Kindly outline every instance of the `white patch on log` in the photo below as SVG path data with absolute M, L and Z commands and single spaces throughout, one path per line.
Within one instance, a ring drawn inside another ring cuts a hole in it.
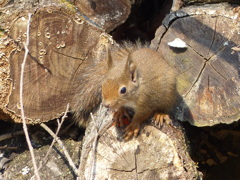
M 182 40 L 179 38 L 175 38 L 172 42 L 168 42 L 168 44 L 170 47 L 177 48 L 187 48 L 187 44 Z

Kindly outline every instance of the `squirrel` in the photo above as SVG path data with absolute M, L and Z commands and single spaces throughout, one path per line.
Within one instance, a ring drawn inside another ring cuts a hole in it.
M 107 62 L 103 61 L 98 67 L 90 67 L 90 69 L 95 68 L 91 77 L 87 82 L 91 84 L 89 97 L 87 100 L 81 102 L 82 107 L 78 113 L 78 117 L 85 117 L 101 103 L 101 98 L 104 106 L 114 111 L 113 118 L 118 126 L 123 126 L 123 117 L 125 116 L 130 120 L 130 116 L 128 113 L 128 109 L 133 109 L 134 114 L 130 124 L 125 129 L 124 139 L 127 140 L 133 136 L 137 137 L 142 122 L 152 116 L 156 123 L 161 125 L 165 119 L 168 123 L 170 120 L 168 113 L 175 104 L 176 94 L 176 86 L 175 71 L 164 59 L 161 54 L 149 48 L 143 46 L 138 43 L 134 45 L 130 43 L 125 43 L 125 45 L 115 52 L 111 53 L 107 46 Z
M 129 51 L 122 61 L 115 62 L 109 52 L 107 60 L 108 68 L 108 72 L 102 84 L 102 101 L 103 105 L 115 111 L 113 115 L 113 118 L 118 125 L 122 126 L 123 124 L 122 120 L 124 115 L 129 118 L 126 108 L 133 109 L 134 115 L 130 124 L 126 127 L 124 136 L 126 141 L 133 136 L 137 137 L 142 122 L 144 121 L 152 115 L 154 115 L 154 119 L 156 123 L 162 125 L 164 119 L 168 122 L 170 119 L 168 113 L 175 104 L 176 94 L 176 83 L 175 72 L 172 67 L 168 65 L 168 64 L 159 53 L 149 48 L 138 48 L 138 47 L 133 50 Z

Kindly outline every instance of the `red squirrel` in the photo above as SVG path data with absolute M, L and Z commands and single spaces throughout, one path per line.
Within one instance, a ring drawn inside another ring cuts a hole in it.
M 102 104 L 114 111 L 113 118 L 121 127 L 123 124 L 122 120 L 124 115 L 129 118 L 129 116 L 126 108 L 130 108 L 134 110 L 134 115 L 129 125 L 125 129 L 124 139 L 128 140 L 133 136 L 137 137 L 142 122 L 152 116 L 156 123 L 162 125 L 164 118 L 167 122 L 170 119 L 168 114 L 175 102 L 176 96 L 176 84 L 175 71 L 164 59 L 159 52 L 157 52 L 151 49 L 127 44 L 122 53 L 121 60 L 116 60 L 111 55 L 107 47 L 107 73 L 102 83 Z

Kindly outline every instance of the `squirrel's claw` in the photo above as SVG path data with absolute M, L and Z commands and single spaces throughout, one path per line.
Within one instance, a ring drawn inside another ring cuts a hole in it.
M 113 116 L 113 120 L 116 122 L 116 126 L 120 127 L 118 126 L 123 126 L 123 120 L 122 122 L 123 118 L 123 114 L 119 111 L 115 112 L 114 112 Z
M 140 128 L 140 124 L 131 122 L 125 129 L 124 132 L 125 130 L 124 136 L 123 136 L 125 141 L 129 140 L 132 136 L 137 137 L 138 135 L 139 130 Z
M 171 119 L 168 114 L 156 113 L 155 113 L 153 117 L 154 121 L 155 119 L 155 123 L 157 126 L 158 124 L 160 128 L 163 124 L 165 119 L 165 121 L 168 125 L 169 123 L 170 125 Z
M 126 123 L 128 126 L 130 119 L 131 121 L 130 115 L 129 115 L 127 110 L 124 108 L 123 107 L 119 108 L 116 112 L 115 111 L 113 115 L 113 119 L 116 123 L 116 126 L 121 127 L 125 125 Z M 127 120 L 127 122 L 123 120 L 125 120 L 125 116 Z

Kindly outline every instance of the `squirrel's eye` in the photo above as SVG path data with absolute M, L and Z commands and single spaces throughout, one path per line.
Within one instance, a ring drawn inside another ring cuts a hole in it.
M 126 92 L 126 87 L 122 87 L 120 91 L 121 94 L 125 94 Z

